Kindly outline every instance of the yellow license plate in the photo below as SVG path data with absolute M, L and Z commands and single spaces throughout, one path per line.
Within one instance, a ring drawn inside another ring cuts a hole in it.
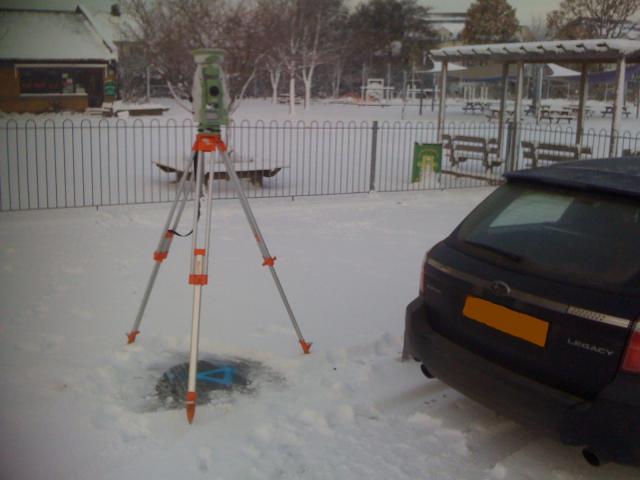
M 549 326 L 548 322 L 533 317 L 473 296 L 467 296 L 463 311 L 463 315 L 471 319 L 513 336 L 524 340 L 544 348 L 546 343 Z

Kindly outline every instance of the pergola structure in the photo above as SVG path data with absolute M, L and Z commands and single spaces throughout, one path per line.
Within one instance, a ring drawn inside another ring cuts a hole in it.
M 561 62 L 581 65 L 580 88 L 576 135 L 576 144 L 581 144 L 584 129 L 585 109 L 587 97 L 587 68 L 589 64 L 604 63 L 613 63 L 617 65 L 616 76 L 616 89 L 611 126 L 610 156 L 618 155 L 616 137 L 620 128 L 625 82 L 625 70 L 628 63 L 640 63 L 640 41 L 613 39 L 591 39 L 587 40 L 532 42 L 458 46 L 439 49 L 431 52 L 432 59 L 442 62 L 442 68 L 440 76 L 440 102 L 438 120 L 438 141 L 442 140 L 445 118 L 447 70 L 449 62 L 462 62 L 469 61 L 502 64 L 502 92 L 500 104 L 498 135 L 498 151 L 502 153 L 508 85 L 507 79 L 510 65 L 515 64 L 517 69 L 516 93 L 513 122 L 514 132 L 512 139 L 511 151 L 515 152 L 518 144 L 522 111 L 524 65 L 528 63 L 536 64 L 554 62 Z

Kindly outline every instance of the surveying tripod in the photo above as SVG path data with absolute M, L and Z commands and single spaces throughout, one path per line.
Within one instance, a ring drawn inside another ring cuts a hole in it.
M 194 417 L 197 397 L 196 388 L 199 333 L 202 294 L 201 290 L 208 282 L 209 247 L 210 243 L 213 184 L 213 165 L 221 159 L 236 192 L 263 259 L 263 265 L 268 267 L 286 309 L 303 351 L 306 355 L 310 352 L 311 344 L 305 341 L 275 270 L 276 257 L 271 256 L 259 228 L 232 162 L 227 152 L 227 148 L 218 131 L 211 133 L 198 133 L 192 149 L 192 158 L 178 183 L 176 196 L 161 234 L 158 246 L 153 255 L 155 263 L 133 326 L 127 336 L 129 344 L 134 342 L 138 334 L 143 315 L 162 262 L 168 257 L 169 250 L 188 199 L 187 182 L 191 178 L 195 183 L 195 191 L 192 236 L 192 254 L 190 267 L 189 284 L 194 286 L 190 354 L 187 393 L 185 401 L 188 422 L 192 423 Z M 202 197 L 206 198 L 204 242 L 201 239 L 199 230 L 200 204 Z M 205 153 L 209 153 L 209 176 L 206 197 L 203 193 L 205 172 Z

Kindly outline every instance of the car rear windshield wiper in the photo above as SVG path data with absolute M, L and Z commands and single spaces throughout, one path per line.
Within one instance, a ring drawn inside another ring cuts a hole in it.
M 523 257 L 517 254 L 503 250 L 499 248 L 479 242 L 468 240 L 463 240 L 465 243 L 473 246 L 493 253 L 516 262 L 521 262 L 523 259 Z

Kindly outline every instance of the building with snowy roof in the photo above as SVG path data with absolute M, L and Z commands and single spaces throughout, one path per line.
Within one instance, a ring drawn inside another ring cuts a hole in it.
M 432 28 L 438 39 L 438 43 L 442 45 L 457 41 L 458 37 L 464 28 L 466 20 L 466 12 L 430 12 L 425 20 Z
M 21 112 L 38 113 L 48 111 L 84 111 L 90 107 L 99 107 L 106 101 L 114 101 L 116 93 L 117 50 L 113 42 L 105 35 L 88 10 L 78 5 L 74 10 L 32 10 L 0 8 L 0 30 L 2 37 L 0 44 L 0 110 L 7 112 Z

